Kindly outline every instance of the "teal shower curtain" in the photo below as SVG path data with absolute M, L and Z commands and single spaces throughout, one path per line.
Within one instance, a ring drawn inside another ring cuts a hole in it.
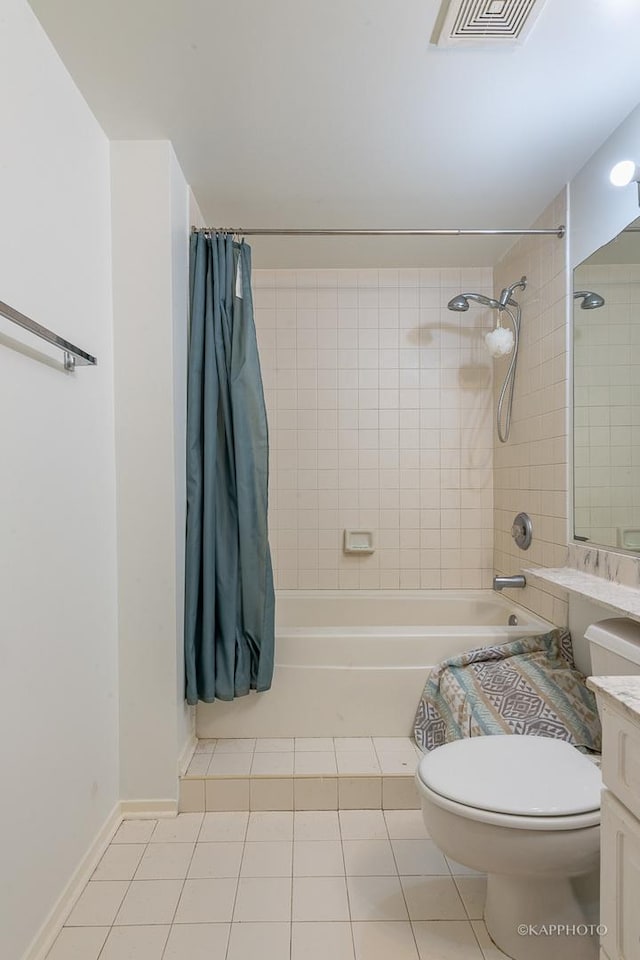
M 186 697 L 188 702 L 226 700 L 271 687 L 274 651 L 274 590 L 267 530 L 268 432 L 252 305 L 250 247 L 234 242 L 231 235 L 194 232 L 191 237 L 190 258 L 191 322 L 189 356 L 187 427 L 187 507 L 185 610 L 185 651 Z

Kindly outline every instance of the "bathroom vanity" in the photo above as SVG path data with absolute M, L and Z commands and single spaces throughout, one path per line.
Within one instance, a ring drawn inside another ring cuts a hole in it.
M 601 837 L 601 923 L 606 929 L 601 938 L 601 960 L 640 960 L 640 808 L 640 676 L 621 677 L 590 677 L 587 685 L 596 693 L 603 729 L 602 771 L 604 786 L 602 798 Z

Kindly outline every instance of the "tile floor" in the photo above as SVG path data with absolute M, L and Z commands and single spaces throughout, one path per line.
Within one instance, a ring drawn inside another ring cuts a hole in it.
M 341 738 L 283 738 L 199 740 L 196 751 L 186 772 L 187 777 L 306 776 L 369 776 L 412 775 L 422 753 L 409 737 L 345 737 Z
M 504 956 L 491 942 L 481 919 L 485 879 L 446 859 L 425 833 L 420 810 L 345 810 L 333 811 L 184 813 L 173 819 L 124 821 L 71 913 L 46 960 L 257 960 L 436 960 L 498 960 Z

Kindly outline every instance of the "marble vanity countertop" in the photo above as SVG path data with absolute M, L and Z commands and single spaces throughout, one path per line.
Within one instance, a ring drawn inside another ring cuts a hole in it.
M 618 614 L 640 621 L 640 589 L 620 584 L 571 567 L 553 568 L 530 568 L 522 571 L 528 579 L 551 583 L 568 591 L 598 602 L 605 605 Z
M 631 720 L 636 722 L 640 721 L 640 676 L 602 677 L 595 676 L 587 678 L 587 686 L 600 696 L 612 703 L 614 707 L 620 708 L 628 715 Z

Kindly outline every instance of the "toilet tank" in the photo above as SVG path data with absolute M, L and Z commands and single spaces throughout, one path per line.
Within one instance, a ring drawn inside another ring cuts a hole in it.
M 585 638 L 589 641 L 591 658 L 592 676 L 623 676 L 640 674 L 640 623 L 624 618 L 611 618 L 591 624 L 585 632 Z

